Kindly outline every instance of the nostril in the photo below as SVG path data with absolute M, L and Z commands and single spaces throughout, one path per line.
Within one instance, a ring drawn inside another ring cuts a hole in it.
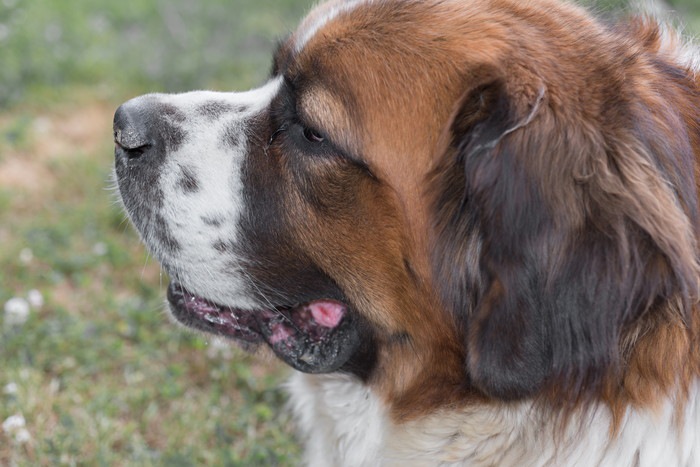
M 141 146 L 130 148 L 124 146 L 118 142 L 115 137 L 115 147 L 117 151 L 121 151 L 130 160 L 139 159 L 145 152 L 149 150 L 152 146 L 151 144 L 145 144 Z

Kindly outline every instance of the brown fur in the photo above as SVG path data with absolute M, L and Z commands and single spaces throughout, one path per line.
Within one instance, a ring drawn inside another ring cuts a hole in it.
M 379 363 L 371 382 L 391 405 L 396 419 L 414 418 L 440 407 L 483 399 L 465 368 L 475 372 L 486 350 L 474 341 L 491 318 L 491 309 L 511 290 L 495 279 L 477 303 L 462 297 L 457 310 L 440 288 L 460 289 L 470 279 L 473 290 L 486 287 L 488 280 L 478 276 L 485 265 L 495 271 L 500 265 L 486 262 L 482 233 L 464 230 L 461 242 L 440 249 L 448 262 L 460 261 L 469 269 L 459 282 L 444 276 L 453 265 L 435 267 L 432 253 L 444 230 L 455 228 L 445 217 L 458 216 L 459 200 L 434 208 L 448 186 L 485 183 L 497 170 L 482 163 L 479 173 L 465 174 L 454 167 L 460 151 L 455 140 L 488 117 L 492 104 L 505 95 L 521 129 L 503 128 L 501 144 L 518 148 L 517 163 L 552 217 L 552 226 L 574 233 L 578 229 L 598 229 L 616 237 L 622 262 L 631 259 L 639 248 L 658 251 L 644 270 L 668 281 L 672 295 L 642 305 L 619 324 L 610 361 L 576 372 L 565 369 L 546 378 L 540 393 L 553 400 L 603 400 L 620 416 L 627 405 L 653 407 L 678 387 L 685 390 L 700 371 L 697 309 L 691 307 L 697 297 L 697 186 L 688 186 L 683 167 L 699 168 L 695 160 L 700 153 L 698 78 L 682 68 L 662 45 L 656 24 L 649 21 L 633 22 L 631 26 L 607 30 L 577 8 L 548 1 L 521 3 L 504 0 L 481 0 L 469 3 L 415 2 L 363 5 L 324 26 L 298 54 L 293 51 L 294 36 L 280 54 L 288 74 L 305 82 L 298 110 L 348 152 L 362 159 L 374 177 L 350 176 L 341 185 L 323 184 L 324 171 L 334 172 L 333 162 L 316 167 L 316 194 L 329 208 L 320 215 L 301 200 L 291 201 L 290 220 L 305 251 L 334 278 L 378 330 Z M 550 272 L 563 267 L 579 241 L 567 233 L 556 243 L 543 243 L 541 254 Z M 637 129 L 630 124 L 631 111 L 646 119 Z M 328 11 L 321 10 L 307 20 L 307 27 Z M 479 290 L 457 291 L 458 295 L 479 294 Z

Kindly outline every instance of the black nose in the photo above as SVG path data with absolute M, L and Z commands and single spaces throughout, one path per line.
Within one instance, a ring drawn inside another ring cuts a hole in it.
M 150 115 L 149 109 L 144 103 L 133 100 L 125 103 L 120 106 L 115 113 L 113 125 L 115 148 L 115 153 L 117 157 L 124 157 L 130 159 L 136 159 L 141 157 L 153 148 L 156 140 Z

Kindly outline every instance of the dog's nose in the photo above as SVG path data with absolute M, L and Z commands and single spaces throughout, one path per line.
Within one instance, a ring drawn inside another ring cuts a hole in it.
M 136 100 L 132 100 L 121 105 L 115 112 L 113 125 L 115 148 L 115 153 L 117 157 L 125 157 L 129 159 L 136 159 L 142 157 L 150 149 L 154 146 L 156 139 L 152 133 L 152 126 L 150 121 L 148 108 L 144 105 Z

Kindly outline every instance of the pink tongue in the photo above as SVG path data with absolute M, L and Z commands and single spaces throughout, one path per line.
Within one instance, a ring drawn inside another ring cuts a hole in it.
M 315 322 L 324 327 L 333 328 L 337 326 L 341 320 L 345 312 L 345 307 L 340 303 L 328 301 L 316 301 L 311 303 L 307 306 L 311 313 Z

